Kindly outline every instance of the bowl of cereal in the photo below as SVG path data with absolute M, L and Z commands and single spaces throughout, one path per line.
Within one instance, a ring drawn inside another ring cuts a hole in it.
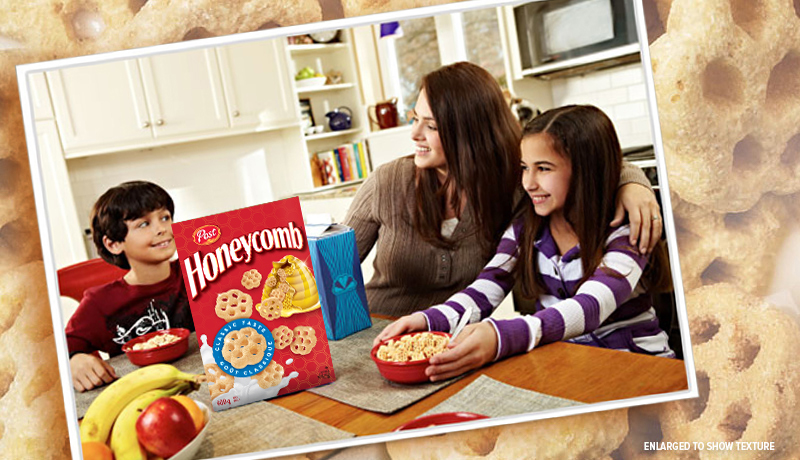
M 130 362 L 138 366 L 144 366 L 153 364 L 173 361 L 185 354 L 188 349 L 190 330 L 183 328 L 173 328 L 164 330 L 152 332 L 133 339 L 125 343 L 122 348 Z
M 430 357 L 445 350 L 449 341 L 450 334 L 436 331 L 416 332 L 402 335 L 385 340 L 373 347 L 371 356 L 382 376 L 388 380 L 397 383 L 407 384 L 427 382 L 429 378 L 425 374 L 425 370 L 429 365 Z

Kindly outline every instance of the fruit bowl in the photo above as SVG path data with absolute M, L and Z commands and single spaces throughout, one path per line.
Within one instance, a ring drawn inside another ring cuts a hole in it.
M 320 87 L 325 85 L 328 77 L 315 77 L 297 80 L 295 82 L 297 88 L 301 88 Z
M 195 400 L 194 401 L 200 408 L 204 416 L 204 425 L 200 432 L 196 435 L 194 439 L 181 450 L 167 460 L 192 460 L 196 456 L 207 433 L 211 415 L 211 412 L 205 404 L 199 401 Z
M 381 375 L 388 380 L 396 383 L 407 384 L 420 383 L 429 381 L 429 377 L 425 375 L 425 370 L 429 365 L 429 359 L 400 362 L 393 362 L 381 360 L 377 356 L 377 352 L 381 345 L 385 344 L 391 340 L 398 340 L 406 336 L 411 336 L 420 334 L 423 332 L 414 332 L 409 334 L 405 334 L 387 339 L 374 346 L 371 351 L 371 358 L 376 364 Z M 434 331 L 424 331 L 431 334 L 444 336 L 449 338 L 450 334 L 444 332 Z
M 125 343 L 122 348 L 131 363 L 138 366 L 144 366 L 153 364 L 173 361 L 185 354 L 188 349 L 188 340 L 190 333 L 189 329 L 181 328 L 173 328 L 164 330 L 152 332 L 133 339 Z M 167 334 L 171 334 L 179 337 L 178 341 L 166 344 L 153 348 L 141 350 L 133 350 L 134 345 L 145 342 L 157 336 Z
M 452 424 L 489 418 L 489 416 L 467 412 L 450 412 L 448 413 L 442 413 L 423 416 L 410 421 L 397 427 L 393 431 L 400 431 L 423 428 L 440 425 Z

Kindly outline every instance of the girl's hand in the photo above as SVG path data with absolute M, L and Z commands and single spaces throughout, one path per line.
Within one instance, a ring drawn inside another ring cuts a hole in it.
M 494 327 L 488 321 L 466 326 L 461 334 L 452 342 L 448 346 L 447 350 L 430 358 L 431 365 L 425 371 L 431 381 L 444 380 L 483 366 L 493 360 L 497 353 L 498 342 Z
M 660 208 L 653 192 L 638 183 L 629 183 L 620 187 L 617 197 L 617 204 L 615 216 L 611 223 L 614 227 L 619 226 L 624 220 L 626 212 L 630 223 L 630 242 L 634 247 L 638 245 L 640 254 L 647 254 L 651 252 L 660 239 L 663 225 L 661 219 Z
M 373 340 L 373 347 L 382 341 L 398 335 L 418 331 L 425 331 L 428 329 L 427 318 L 421 313 L 417 312 L 400 318 L 394 322 L 385 327 L 381 333 Z

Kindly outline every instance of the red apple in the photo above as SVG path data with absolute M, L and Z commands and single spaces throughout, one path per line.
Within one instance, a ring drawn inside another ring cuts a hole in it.
M 138 418 L 136 424 L 136 430 L 139 441 L 147 451 L 163 458 L 169 458 L 186 446 L 196 436 L 196 430 L 194 422 L 188 410 L 176 400 L 168 397 L 162 397 L 149 405 Z

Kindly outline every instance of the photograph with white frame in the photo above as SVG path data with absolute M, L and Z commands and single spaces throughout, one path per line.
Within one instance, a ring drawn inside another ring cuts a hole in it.
M 697 391 L 670 205 L 652 87 L 641 58 L 643 19 L 636 2 L 622 0 L 581 2 L 554 0 L 542 2 L 472 1 L 173 44 L 20 66 L 18 76 L 65 404 L 73 455 L 80 454 L 80 403 L 108 386 L 81 393 L 74 388 L 65 328 L 79 304 L 83 290 L 118 278 L 125 273 L 101 260 L 92 237 L 90 217 L 94 203 L 107 189 L 138 179 L 160 185 L 174 201 L 176 222 L 298 196 L 306 221 L 344 222 L 358 191 L 380 167 L 384 171 L 419 148 L 413 131 L 420 115 L 416 110 L 422 76 L 463 60 L 484 68 L 502 89 L 510 111 L 521 124 L 548 110 L 574 104 L 597 106 L 612 122 L 626 161 L 641 170 L 659 203 L 665 248 L 673 291 L 652 295 L 652 311 L 676 358 L 655 357 L 560 342 L 497 361 L 413 398 L 404 406 L 370 411 L 361 400 L 343 400 L 302 392 L 255 403 L 311 434 L 293 444 L 270 444 L 256 425 L 250 439 L 240 434 L 239 444 L 218 443 L 242 407 L 222 412 L 204 411 L 206 425 L 192 455 L 209 457 L 261 458 L 323 450 L 696 397 Z M 515 288 L 494 311 L 492 318 L 506 321 L 536 311 L 536 304 Z M 490 410 L 467 399 L 483 390 L 514 398 L 514 412 L 480 413 Z M 347 144 L 359 144 L 364 154 L 358 167 L 345 172 L 329 152 Z M 94 284 L 85 285 L 80 271 L 76 288 L 62 283 L 70 269 L 85 269 L 90 261 Z M 369 285 L 380 244 L 362 262 L 363 279 Z M 308 99 L 314 127 L 305 122 L 299 101 Z M 204 384 L 191 396 L 211 404 Z M 587 23 L 565 25 L 561 20 L 567 13 Z M 589 375 L 576 363 L 592 363 L 595 373 Z M 376 369 L 366 350 L 362 366 Z M 99 359 L 127 361 L 124 353 Z M 337 379 L 347 378 L 345 368 L 335 368 Z M 479 417 L 453 415 L 475 411 Z M 199 354 L 196 337 L 190 347 Z M 332 158 L 333 168 L 320 167 Z

